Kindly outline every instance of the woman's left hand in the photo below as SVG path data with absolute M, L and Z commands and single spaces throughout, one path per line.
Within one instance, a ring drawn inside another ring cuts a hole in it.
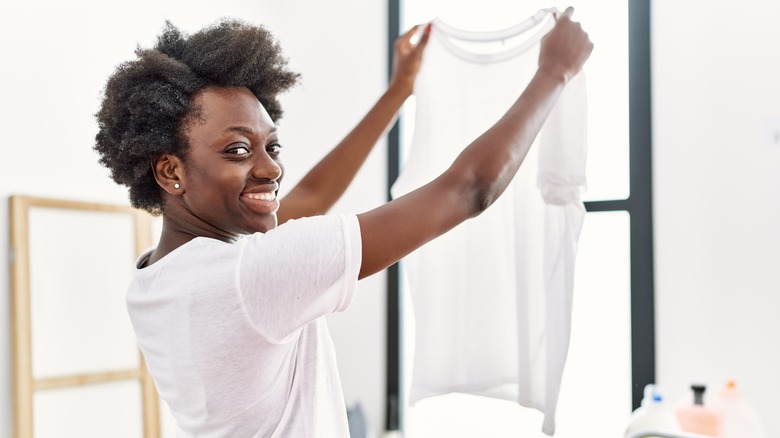
M 393 76 L 390 84 L 390 88 L 395 87 L 408 95 L 413 94 L 413 86 L 421 64 L 422 55 L 429 38 L 431 30 L 431 24 L 427 24 L 418 42 L 414 45 L 411 41 L 418 29 L 420 25 L 416 25 L 403 35 L 398 38 L 395 43 L 395 63 Z

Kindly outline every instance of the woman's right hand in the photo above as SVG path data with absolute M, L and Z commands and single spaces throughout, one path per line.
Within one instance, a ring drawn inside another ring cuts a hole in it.
M 418 42 L 414 45 L 411 41 L 420 25 L 416 25 L 396 40 L 394 48 L 395 52 L 394 61 L 395 63 L 392 78 L 390 84 L 390 88 L 394 87 L 400 90 L 404 96 L 410 96 L 413 92 L 413 86 L 420 68 L 424 51 L 431 33 L 431 23 L 426 24 Z
M 588 36 L 579 23 L 571 20 L 574 9 L 569 6 L 557 20 L 555 27 L 545 36 L 542 42 L 539 60 L 539 70 L 561 79 L 566 82 L 580 71 L 592 52 L 594 46 Z

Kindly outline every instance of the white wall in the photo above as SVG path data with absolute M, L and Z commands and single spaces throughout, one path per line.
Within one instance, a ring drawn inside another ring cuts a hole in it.
M 691 382 L 705 382 L 712 390 L 733 377 L 760 411 L 771 437 L 780 436 L 777 416 L 780 411 L 780 337 L 780 318 L 776 317 L 780 302 L 780 140 L 772 140 L 776 132 L 780 136 L 780 29 L 777 25 L 780 3 L 775 0 L 717 1 L 653 0 L 653 88 L 657 331 L 658 381 L 677 397 Z
M 265 25 L 280 39 L 292 68 L 303 74 L 303 84 L 282 98 L 287 113 L 280 126 L 287 171 L 286 186 L 290 186 L 355 124 L 383 90 L 386 82 L 386 2 L 350 0 L 292 2 L 223 0 L 219 2 L 195 3 L 179 0 L 142 0 L 122 3 L 79 0 L 68 2 L 48 0 L 41 2 L 3 1 L 0 5 L 0 53 L 4 54 L 0 76 L 0 128 L 3 154 L 0 163 L 0 281 L 0 436 L 11 436 L 11 373 L 9 327 L 8 216 L 8 195 L 19 194 L 123 204 L 127 203 L 125 190 L 112 182 L 91 149 L 96 128 L 93 116 L 98 107 L 100 90 L 115 65 L 130 58 L 136 45 L 150 46 L 167 18 L 189 33 L 226 15 Z M 340 370 L 348 404 L 361 399 L 377 431 L 382 426 L 384 383 L 384 275 L 377 275 L 360 283 L 360 291 L 349 311 L 329 319 L 338 354 Z M 338 212 L 361 212 L 384 201 L 385 147 L 380 143 L 343 201 L 334 209 Z

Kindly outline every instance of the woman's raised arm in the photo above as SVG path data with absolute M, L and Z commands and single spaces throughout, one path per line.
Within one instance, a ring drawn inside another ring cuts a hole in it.
M 415 26 L 395 42 L 395 65 L 393 77 L 386 91 L 368 113 L 350 133 L 313 168 L 304 177 L 282 200 L 277 216 L 280 224 L 292 219 L 326 213 L 343 194 L 377 142 L 394 120 L 401 106 L 412 93 L 415 79 L 420 66 L 422 54 L 429 36 L 428 27 L 416 45 L 410 41 L 419 27 Z

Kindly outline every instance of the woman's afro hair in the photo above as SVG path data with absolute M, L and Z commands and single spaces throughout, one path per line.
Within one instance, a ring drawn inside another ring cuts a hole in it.
M 208 85 L 247 87 L 259 100 L 274 121 L 283 115 L 276 96 L 295 84 L 300 76 L 288 70 L 279 45 L 265 28 L 230 19 L 224 19 L 188 37 L 168 21 L 153 49 L 136 48 L 137 59 L 121 64 L 107 82 L 101 107 L 96 116 L 99 127 L 94 148 L 100 155 L 100 163 L 110 169 L 113 181 L 128 186 L 131 205 L 159 215 L 163 207 L 162 195 L 152 173 L 152 161 L 164 154 L 174 154 L 185 160 L 188 144 L 182 132 L 187 123 L 198 115 L 198 109 L 193 104 L 193 96 Z

